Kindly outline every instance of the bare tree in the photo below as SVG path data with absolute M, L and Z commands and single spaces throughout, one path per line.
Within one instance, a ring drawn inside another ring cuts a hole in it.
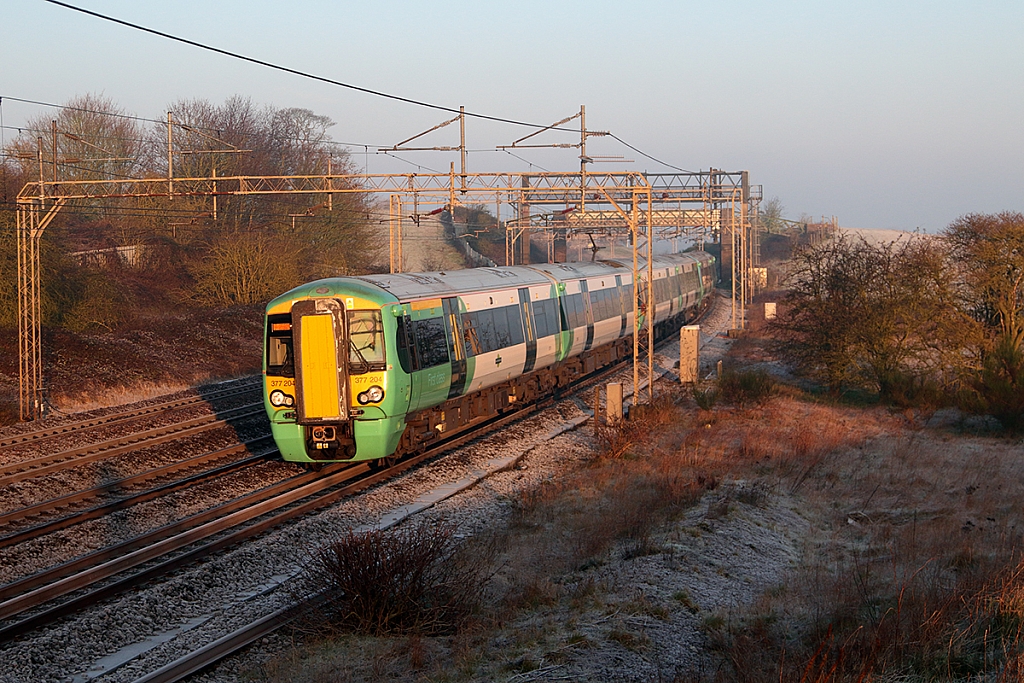
M 766 232 L 770 234 L 779 232 L 782 228 L 785 208 L 778 196 L 773 196 L 760 206 L 759 217 L 760 221 Z
M 310 175 L 351 173 L 353 168 L 346 152 L 337 150 L 327 131 L 334 123 L 329 118 L 301 108 L 258 107 L 246 98 L 232 97 L 219 107 L 203 100 L 183 100 L 169 106 L 176 120 L 187 127 L 179 138 L 183 147 L 181 173 L 208 176 L 215 170 L 220 175 Z M 191 235 L 210 244 L 216 244 L 225 230 L 235 233 L 261 233 L 288 247 L 284 252 L 295 259 L 298 278 L 309 279 L 366 272 L 381 261 L 383 241 L 376 209 L 365 195 L 350 192 L 335 194 L 329 201 L 322 195 L 225 198 L 220 204 L 217 224 L 204 220 L 205 231 L 198 228 Z M 256 245 L 257 241 L 241 240 L 240 245 Z M 335 182 L 339 189 L 358 189 Z M 207 291 L 202 298 L 209 299 Z
M 54 174 L 53 148 L 55 143 L 57 154 L 57 178 L 64 180 L 93 179 L 99 178 L 112 179 L 136 177 L 143 172 L 145 140 L 139 121 L 108 98 L 97 95 L 87 94 L 72 98 L 53 116 L 41 115 L 29 119 L 19 135 L 9 143 L 6 151 L 18 159 L 21 171 L 25 178 L 39 177 L 38 153 L 40 149 L 39 138 L 42 138 L 42 154 L 44 179 L 51 180 Z M 56 123 L 56 138 L 52 133 Z
M 953 222 L 945 231 L 944 237 L 956 262 L 959 266 L 961 278 L 975 316 L 1004 337 L 1013 348 L 1020 349 L 1024 341 L 1024 213 L 1005 212 L 998 214 L 969 214 Z
M 999 214 L 969 214 L 953 222 L 945 231 L 944 237 L 957 264 L 962 290 L 972 315 L 986 327 L 987 338 L 982 346 L 983 361 L 975 382 L 979 410 L 994 415 L 1009 431 L 1024 432 L 1024 213 L 1004 212 Z
M 153 294 L 161 285 L 143 280 L 175 283 L 170 287 L 189 301 L 213 305 L 252 302 L 268 298 L 306 279 L 368 272 L 384 262 L 385 231 L 372 201 L 337 179 L 338 194 L 219 196 L 215 218 L 211 197 L 143 198 L 132 200 L 81 201 L 66 207 L 44 236 L 44 267 L 61 273 L 44 281 L 71 283 L 45 295 L 44 310 L 54 313 L 47 319 L 73 325 L 79 329 L 113 327 L 123 317 L 106 315 L 138 301 L 155 301 Z M 336 148 L 328 132 L 334 121 L 306 109 L 263 106 L 237 95 L 218 105 L 199 99 L 182 100 L 169 105 L 174 119 L 172 160 L 174 176 L 300 175 L 347 174 L 353 170 L 346 151 Z M 43 137 L 44 177 L 67 179 L 110 179 L 167 175 L 167 127 L 162 118 L 143 130 L 136 119 L 102 96 L 85 95 L 73 99 L 58 113 L 55 139 L 48 117 L 37 117 L 6 149 L 14 161 L 4 165 L 4 178 L 34 179 L 39 177 L 38 136 Z M 142 272 L 108 274 L 110 281 L 102 284 L 96 273 L 67 258 L 68 252 L 145 244 Z M 16 311 L 15 276 L 0 284 L 0 302 L 9 302 L 4 311 Z M 122 293 L 114 308 L 103 308 L 101 298 L 112 291 Z M 10 272 L 13 265 L 0 258 L 0 274 Z M 134 290 L 147 290 L 140 297 L 131 296 Z M 57 144 L 56 165 L 53 161 L 54 139 Z M 14 217 L 5 215 L 3 228 Z
M 955 282 L 939 244 L 922 239 L 879 245 L 839 238 L 799 251 L 789 282 L 790 289 L 782 315 L 773 326 L 779 352 L 807 373 L 822 380 L 835 393 L 853 385 L 877 390 L 884 401 L 907 402 L 927 384 L 942 386 L 956 381 L 967 357 L 964 352 L 975 338 L 976 327 L 958 304 Z

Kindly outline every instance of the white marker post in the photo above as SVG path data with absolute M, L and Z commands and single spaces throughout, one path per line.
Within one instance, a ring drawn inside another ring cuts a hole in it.
M 611 426 L 615 426 L 622 422 L 623 416 L 623 388 L 621 383 L 608 383 L 606 390 L 606 409 L 607 423 Z
M 691 384 L 698 381 L 699 363 L 699 325 L 683 326 L 680 331 L 680 354 L 679 369 L 680 383 L 685 384 Z

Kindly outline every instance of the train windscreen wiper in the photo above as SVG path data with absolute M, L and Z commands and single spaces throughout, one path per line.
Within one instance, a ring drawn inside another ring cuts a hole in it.
M 358 356 L 361 367 L 357 374 L 363 374 L 369 371 L 371 367 L 371 365 L 362 354 L 360 349 L 355 344 L 351 338 L 349 339 L 350 350 L 354 352 Z M 350 365 L 351 363 L 351 355 L 350 357 Z

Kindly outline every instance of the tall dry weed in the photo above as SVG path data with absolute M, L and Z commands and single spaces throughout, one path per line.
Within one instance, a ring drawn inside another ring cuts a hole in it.
M 591 462 L 581 470 L 522 493 L 513 503 L 512 525 L 518 552 L 509 561 L 508 574 L 514 577 L 509 600 L 514 605 L 536 605 L 538 600 L 553 599 L 550 583 L 529 578 L 538 575 L 547 577 L 582 571 L 608 561 L 613 550 L 626 559 L 660 551 L 654 539 L 658 527 L 698 502 L 705 492 L 717 486 L 718 478 L 695 465 L 693 460 L 673 446 L 689 427 L 689 421 L 680 422 L 678 407 L 666 400 L 640 411 L 634 411 L 629 420 L 616 427 L 605 427 L 599 431 L 599 448 Z

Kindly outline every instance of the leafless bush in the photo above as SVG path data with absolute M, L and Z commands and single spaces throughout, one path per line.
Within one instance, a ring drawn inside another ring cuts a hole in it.
M 697 406 L 701 409 L 706 411 L 713 409 L 719 397 L 719 387 L 715 384 L 707 382 L 699 382 L 694 383 L 691 389 L 692 396 Z
M 834 393 L 857 387 L 877 392 L 882 402 L 901 404 L 931 403 L 943 399 L 942 389 L 956 376 L 954 369 L 965 369 L 978 335 L 977 326 L 961 305 L 955 275 L 942 246 L 930 240 L 916 239 L 880 245 L 840 237 L 797 253 L 782 314 L 770 326 L 774 350 L 791 364 L 824 383 Z
M 307 602 L 323 620 L 339 629 L 377 635 L 398 632 L 439 633 L 455 629 L 474 613 L 490 574 L 493 555 L 486 547 L 458 540 L 456 525 L 447 522 L 424 521 L 389 529 L 363 532 L 348 531 L 313 554 L 307 570 Z
M 719 394 L 723 401 L 736 405 L 761 404 L 768 400 L 775 391 L 775 382 L 769 374 L 763 370 L 728 370 L 723 374 L 718 386 Z

